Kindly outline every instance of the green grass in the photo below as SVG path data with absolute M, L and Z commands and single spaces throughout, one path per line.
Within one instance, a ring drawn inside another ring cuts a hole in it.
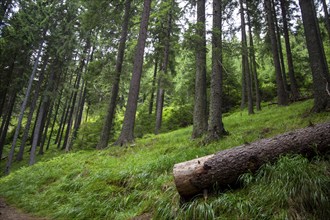
M 13 168 L 14 172 L 8 176 L 0 178 L 0 196 L 5 197 L 7 201 L 31 213 L 55 219 L 127 219 L 147 213 L 152 215 L 154 219 L 283 219 L 290 218 L 321 219 L 329 215 L 330 163 L 326 160 L 317 159 L 310 161 L 298 156 L 289 156 L 281 158 L 276 164 L 263 166 L 256 175 L 248 174 L 242 176 L 244 188 L 211 195 L 206 201 L 201 197 L 191 202 L 180 205 L 180 199 L 173 182 L 172 169 L 174 164 L 236 146 L 262 138 L 269 137 L 298 128 L 306 126 L 311 123 L 317 123 L 330 120 L 330 113 L 314 114 L 308 114 L 313 104 L 310 100 L 293 104 L 287 107 L 263 106 L 263 111 L 250 116 L 245 112 L 237 111 L 227 115 L 224 119 L 224 124 L 230 135 L 217 142 L 204 146 L 202 140 L 191 140 L 191 127 L 156 136 L 152 135 L 136 141 L 135 145 L 126 148 L 112 147 L 102 151 L 81 151 L 60 155 L 51 159 L 46 154 L 46 158 L 31 167 Z

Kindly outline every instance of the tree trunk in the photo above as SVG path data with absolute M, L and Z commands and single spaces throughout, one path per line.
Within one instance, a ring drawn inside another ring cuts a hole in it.
M 290 41 L 288 25 L 287 18 L 287 11 L 286 2 L 285 0 L 281 0 L 280 3 L 281 3 L 281 7 L 283 24 L 283 30 L 286 48 L 287 60 L 288 70 L 289 72 L 288 73 L 290 81 L 290 91 L 292 95 L 292 99 L 294 100 L 298 100 L 300 96 L 298 88 L 298 86 L 294 72 L 293 60 L 292 55 Z
M 81 124 L 83 112 L 84 110 L 86 96 L 87 90 L 87 86 L 86 81 L 81 88 L 80 98 L 79 99 L 77 112 L 74 125 L 72 137 L 73 137 L 73 140 L 75 140 L 77 136 L 78 132 L 79 129 Z
M 164 53 L 163 61 L 161 69 L 161 72 L 159 80 L 159 84 L 158 95 L 156 113 L 156 119 L 155 134 L 158 134 L 161 128 L 163 111 L 165 93 L 164 84 L 164 79 L 162 76 L 167 74 L 168 64 L 169 60 L 170 44 L 170 40 L 172 28 L 172 14 L 173 0 L 172 0 L 171 4 L 171 8 L 169 10 L 168 14 L 167 27 L 165 40 Z
M 80 93 L 79 98 L 77 110 L 73 131 L 71 143 L 76 139 L 81 123 L 84 110 L 86 97 L 87 93 L 87 81 L 86 81 L 82 83 L 82 84 Z M 88 69 L 89 68 L 87 68 L 90 62 L 93 61 L 94 48 L 92 45 L 92 51 L 90 55 L 88 56 L 86 64 L 85 73 L 85 75 Z
M 246 1 L 247 9 L 248 25 L 249 31 L 249 35 L 250 53 L 251 71 L 252 73 L 255 90 L 256 106 L 256 110 L 259 111 L 261 110 L 261 98 L 259 82 L 257 69 L 257 65 L 255 53 L 254 42 L 252 32 L 252 26 L 249 11 L 249 6 L 248 1 Z
M 265 9 L 267 13 L 268 32 L 271 42 L 272 53 L 273 55 L 273 59 L 275 67 L 276 77 L 278 105 L 287 105 L 288 103 L 288 97 L 286 92 L 285 89 L 282 76 L 281 67 L 279 56 L 279 52 L 278 47 L 276 36 L 275 29 L 274 17 L 273 17 L 271 0 L 265 0 Z
M 9 68 L 5 73 L 4 75 L 0 74 L 4 77 L 2 78 L 1 76 L 0 83 L 0 118 L 2 117 L 6 103 L 6 99 L 8 91 L 13 91 L 13 89 L 10 89 L 12 85 L 11 84 L 14 78 L 14 73 L 15 63 L 17 55 L 16 54 L 13 56 L 13 60 Z M 11 95 L 10 93 L 9 96 Z
M 32 87 L 34 77 L 37 70 L 38 65 L 42 50 L 44 41 L 43 38 L 44 38 L 46 33 L 46 28 L 43 32 L 43 36 L 39 44 L 38 52 L 35 60 L 33 69 L 29 79 L 28 85 L 23 102 L 21 106 L 20 112 L 17 125 L 14 136 L 11 148 L 8 157 L 7 163 L 5 169 L 5 174 L 9 174 L 15 151 L 15 149 L 18 138 L 22 123 L 25 111 Z
M 72 101 L 73 94 L 71 94 L 69 99 L 68 97 L 67 97 L 64 105 L 59 127 L 56 138 L 55 139 L 55 144 L 57 144 L 57 148 L 60 149 L 61 144 L 64 131 L 70 107 L 71 99 Z
M 213 22 L 212 45 L 212 73 L 211 77 L 210 106 L 210 112 L 207 137 L 208 142 L 218 139 L 226 133 L 222 120 L 222 100 L 223 82 L 222 49 L 222 0 L 213 0 Z
M 149 107 L 149 115 L 151 115 L 153 110 L 154 97 L 156 80 L 157 79 L 158 63 L 158 56 L 156 55 L 154 67 L 154 71 L 152 84 L 152 88 L 150 100 Z
M 98 149 L 102 149 L 107 147 L 109 141 L 110 135 L 111 130 L 113 125 L 113 120 L 115 116 L 115 112 L 117 104 L 119 89 L 120 79 L 122 71 L 123 61 L 124 63 L 125 47 L 128 33 L 128 29 L 130 18 L 131 13 L 130 12 L 131 4 L 131 0 L 126 0 L 125 5 L 125 11 L 123 19 L 121 36 L 116 60 L 116 64 L 115 75 L 113 85 L 111 91 L 111 96 L 106 117 L 104 123 L 102 130 L 101 135 L 99 142 L 96 147 Z
M 157 96 L 156 111 L 156 120 L 155 133 L 156 135 L 159 134 L 162 122 L 163 107 L 164 105 L 165 90 L 163 88 L 159 88 L 158 91 Z M 161 82 L 159 82 L 159 87 L 161 87 Z M 161 80 L 162 79 L 158 80 L 161 81 Z
M 322 155 L 326 152 L 330 150 L 330 122 L 322 124 L 316 125 L 279 135 L 273 138 L 263 139 L 252 143 L 221 151 L 215 154 L 174 165 L 173 172 L 175 183 L 178 191 L 183 199 L 190 199 L 204 190 L 211 189 L 215 185 L 221 189 L 226 189 L 230 186 L 237 185 L 240 175 L 249 172 L 256 172 L 263 164 L 277 160 L 281 155 L 290 154 L 301 154 L 308 157 L 311 157 L 318 154 Z
M 49 117 L 51 117 L 52 112 L 53 104 L 52 100 L 49 98 L 46 104 L 46 106 L 42 120 L 41 128 L 40 129 L 39 134 L 39 138 L 37 144 L 38 147 L 39 145 L 39 150 L 38 154 L 41 155 L 45 154 L 44 153 L 44 143 L 47 136 L 47 132 L 49 124 Z
M 18 154 L 17 152 L 16 160 L 18 161 L 22 161 L 23 159 L 24 151 L 26 142 L 28 138 L 34 112 L 37 105 L 37 103 L 39 96 L 40 89 L 42 84 L 44 80 L 44 74 L 46 67 L 48 63 L 48 56 L 46 56 L 44 60 L 43 66 L 41 71 L 40 74 L 38 83 L 35 89 L 35 93 L 31 104 L 29 113 L 25 127 L 19 150 Z
M 326 57 L 324 52 L 323 43 L 321 39 L 315 8 L 313 0 L 300 0 L 299 2 L 301 10 L 302 15 L 307 47 L 309 55 L 309 59 L 312 72 L 313 80 L 314 99 L 314 103 L 313 112 L 319 112 L 324 111 L 330 107 L 330 96 L 329 87 L 330 79 L 328 67 L 326 60 Z
M 15 106 L 15 102 L 17 94 L 18 93 L 13 93 L 9 99 L 8 103 L 9 107 L 6 111 L 5 117 L 3 119 L 1 127 L 0 142 L 0 162 L 1 162 L 3 151 L 8 130 L 12 114 L 14 106 Z
M 62 90 L 61 90 L 58 100 L 58 104 L 56 106 L 54 117 L 52 124 L 51 130 L 50 133 L 47 144 L 46 149 L 47 150 L 49 149 L 50 143 L 53 133 L 56 122 L 57 117 L 60 105 L 61 104 Z
M 45 143 L 47 139 L 48 130 L 49 128 L 50 122 L 52 118 L 53 109 L 54 103 L 52 102 L 50 107 L 47 113 L 47 120 L 43 130 L 44 130 L 42 136 L 40 144 L 39 155 L 42 155 L 44 153 L 44 149 Z M 48 150 L 48 148 L 45 149 Z M 50 136 L 49 137 L 50 139 Z
M 282 47 L 281 36 L 280 29 L 278 23 L 276 9 L 275 5 L 275 1 L 273 0 L 272 1 L 272 8 L 273 16 L 275 24 L 274 23 L 275 27 L 276 37 L 278 47 L 278 51 L 280 63 L 282 76 L 283 82 L 284 87 L 287 94 L 288 94 L 288 84 L 286 75 L 286 71 L 284 59 Z
M 147 36 L 148 22 L 150 14 L 151 0 L 144 0 L 144 6 L 140 26 L 139 36 L 134 58 L 133 71 L 128 97 L 127 105 L 126 109 L 122 128 L 120 136 L 115 144 L 121 146 L 134 141 L 134 127 L 136 114 L 138 97 L 140 88 L 140 83 L 142 72 L 144 56 L 145 45 Z
M 83 69 L 85 64 L 85 60 L 83 58 L 80 62 L 80 65 L 77 72 L 77 78 L 74 87 L 74 91 L 72 95 L 72 100 L 69 104 L 67 122 L 67 127 L 65 133 L 63 144 L 61 149 L 67 151 L 67 152 L 70 150 L 71 146 L 70 147 L 71 143 L 70 134 L 72 126 L 73 121 L 73 117 L 76 103 L 77 95 L 78 89 L 79 91 L 81 77 Z
M 37 146 L 39 145 L 45 122 L 45 119 L 49 109 L 50 101 L 50 97 L 49 93 L 53 92 L 54 84 L 55 73 L 54 66 L 50 73 L 47 86 L 46 87 L 42 100 L 41 106 L 37 117 L 36 125 L 34 131 L 33 139 L 30 154 L 30 158 L 29 165 L 33 165 L 35 162 L 35 154 Z
M 196 33 L 199 39 L 196 43 L 196 64 L 195 91 L 195 97 L 193 119 L 193 127 L 192 138 L 197 138 L 202 136 L 206 132 L 208 127 L 207 118 L 207 102 L 206 79 L 206 42 L 205 19 L 205 0 L 197 0 L 197 28 Z
M 248 114 L 254 114 L 253 107 L 252 89 L 251 76 L 249 69 L 248 51 L 247 48 L 247 39 L 246 34 L 244 8 L 243 4 L 243 0 L 240 0 L 240 6 L 241 26 L 241 31 L 242 41 L 241 39 L 242 45 L 242 77 L 244 77 L 247 94 L 248 104 Z
M 76 79 L 74 85 L 74 90 L 72 94 L 72 99 L 70 99 L 68 115 L 67 127 L 62 147 L 61 149 L 65 149 L 66 153 L 67 152 L 71 149 L 73 142 L 73 138 L 71 130 L 73 124 L 74 114 L 78 111 L 74 111 L 76 110 L 77 99 L 78 93 L 80 86 L 83 73 L 86 65 L 88 64 L 89 60 L 89 51 L 91 47 L 90 42 L 90 38 L 88 37 L 82 54 L 80 58 L 80 62 L 78 67 L 76 71 L 77 74 Z

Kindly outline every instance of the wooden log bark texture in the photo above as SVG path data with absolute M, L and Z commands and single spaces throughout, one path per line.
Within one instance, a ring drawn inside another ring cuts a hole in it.
M 330 122 L 321 124 L 314 125 L 301 129 L 283 134 L 272 138 L 262 139 L 252 143 L 221 151 L 215 154 L 180 163 L 174 165 L 173 172 L 175 183 L 178 191 L 183 199 L 190 199 L 196 195 L 208 189 L 212 189 L 216 185 L 219 190 L 227 188 L 238 183 L 239 176 L 244 173 L 257 171 L 263 164 L 276 161 L 281 155 L 288 154 L 301 154 L 309 158 L 319 154 L 324 154 L 330 150 Z

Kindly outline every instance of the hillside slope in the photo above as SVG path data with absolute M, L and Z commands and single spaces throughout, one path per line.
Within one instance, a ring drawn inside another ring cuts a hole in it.
M 262 111 L 250 116 L 245 112 L 238 111 L 227 115 L 224 119 L 224 125 L 230 134 L 218 142 L 203 146 L 202 140 L 190 140 L 191 127 L 156 136 L 150 135 L 142 139 L 138 139 L 134 145 L 125 148 L 111 147 L 102 151 L 80 151 L 61 155 L 48 161 L 38 163 L 31 167 L 24 167 L 0 179 L 0 196 L 26 211 L 41 216 L 56 219 L 131 219 L 138 216 L 151 216 L 155 219 L 229 219 L 246 218 L 281 219 L 286 217 L 303 216 L 321 217 L 329 214 L 330 194 L 330 166 L 328 160 L 320 159 L 310 162 L 298 156 L 283 157 L 277 164 L 264 166 L 256 176 L 248 174 L 241 178 L 244 183 L 243 189 L 221 192 L 206 199 L 199 198 L 192 202 L 181 205 L 180 200 L 173 183 L 172 168 L 174 164 L 262 138 L 304 127 L 311 123 L 318 123 L 330 120 L 330 113 L 314 114 L 309 114 L 312 104 L 310 100 L 304 102 L 296 103 L 287 107 L 265 106 Z M 310 201 L 309 206 L 305 208 L 306 200 Z

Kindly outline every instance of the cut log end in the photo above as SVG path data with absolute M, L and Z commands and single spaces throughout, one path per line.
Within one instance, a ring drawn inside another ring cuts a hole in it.
M 196 187 L 192 182 L 191 175 L 193 173 L 197 175 L 200 173 L 205 172 L 204 166 L 205 162 L 206 161 L 210 158 L 214 156 L 215 155 L 209 155 L 204 157 L 203 157 L 192 160 L 186 162 L 175 164 L 173 170 L 174 180 L 178 191 L 183 198 L 187 198 L 198 193 L 204 189 L 200 189 L 197 185 Z

